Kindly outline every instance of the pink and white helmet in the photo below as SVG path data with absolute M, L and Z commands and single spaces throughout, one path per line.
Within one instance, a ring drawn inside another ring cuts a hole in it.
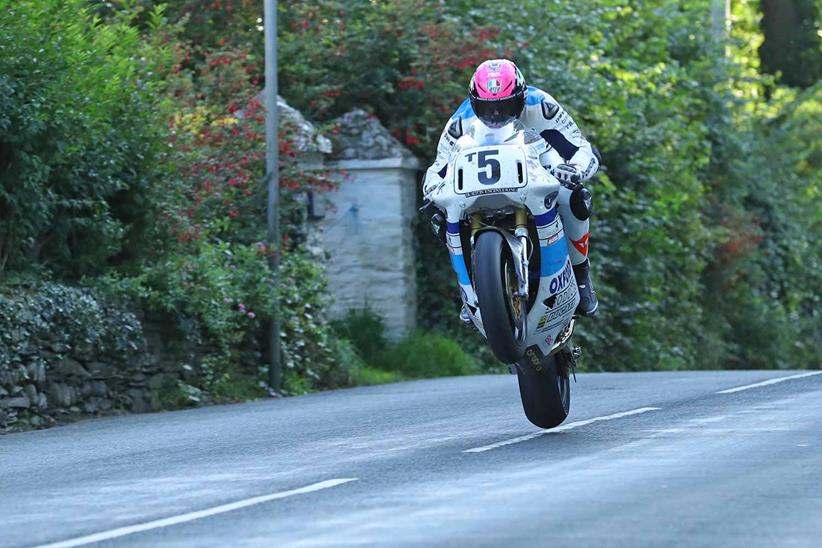
M 486 125 L 493 128 L 502 127 L 520 116 L 525 105 L 525 97 L 527 89 L 524 77 L 514 63 L 505 59 L 486 60 L 479 65 L 471 79 L 469 87 L 469 98 L 475 114 Z

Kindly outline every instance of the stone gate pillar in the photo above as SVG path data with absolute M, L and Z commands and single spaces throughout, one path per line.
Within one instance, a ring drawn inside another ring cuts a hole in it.
M 367 307 L 379 314 L 385 321 L 388 335 L 395 340 L 416 328 L 416 279 L 412 224 L 415 214 L 418 175 L 421 167 L 419 161 L 372 116 L 361 110 L 354 110 L 337 119 L 338 133 L 332 137 L 333 151 L 326 166 L 340 173 L 340 188 L 325 195 L 329 206 L 321 223 L 324 245 L 330 256 L 327 267 L 330 289 L 336 300 L 331 312 L 332 316 L 342 316 L 347 310 Z

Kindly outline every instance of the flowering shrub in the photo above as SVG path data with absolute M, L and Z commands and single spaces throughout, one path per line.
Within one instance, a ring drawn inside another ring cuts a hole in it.
M 355 108 L 367 106 L 393 134 L 423 158 L 431 157 L 445 122 L 467 95 L 467 82 L 475 66 L 483 59 L 505 54 L 506 48 L 497 28 L 490 26 L 466 26 L 464 21 L 446 17 L 443 6 L 424 0 L 391 0 L 380 2 L 379 10 L 368 0 L 299 0 L 289 3 L 288 10 L 280 14 L 280 80 L 285 98 L 310 118 L 323 120 L 335 117 Z
M 272 251 L 265 241 L 267 184 L 264 177 L 265 143 L 265 119 L 254 57 L 241 50 L 229 47 L 206 53 L 189 69 L 184 66 L 191 59 L 190 50 L 181 47 L 173 90 L 176 112 L 169 122 L 169 147 L 165 159 L 176 176 L 169 179 L 160 204 L 162 213 L 154 230 L 167 242 L 164 250 L 144 263 L 135 277 L 108 280 L 109 286 L 139 297 L 151 307 L 195 323 L 184 335 L 201 340 L 204 353 L 198 358 L 205 389 L 231 391 L 227 379 L 263 378 L 265 349 L 262 344 L 276 298 L 280 302 L 286 390 L 293 392 L 347 384 L 349 366 L 339 356 L 351 358 L 343 343 L 334 338 L 324 320 L 328 301 L 322 268 L 302 251 L 299 244 L 304 238 L 305 190 L 324 191 L 335 185 L 327 173 L 303 173 L 299 167 L 296 129 L 286 123 L 280 126 L 281 270 L 281 282 L 276 286 L 267 262 Z

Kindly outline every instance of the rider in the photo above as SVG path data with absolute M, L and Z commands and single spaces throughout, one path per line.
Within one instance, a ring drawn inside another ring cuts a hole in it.
M 452 148 L 476 117 L 488 127 L 499 128 L 517 119 L 540 135 L 547 144 L 547 152 L 540 156 L 542 163 L 561 183 L 558 201 L 559 211 L 569 243 L 569 252 L 580 294 L 577 313 L 586 316 L 594 315 L 599 305 L 590 279 L 588 253 L 589 226 L 592 201 L 590 192 L 580 183 L 596 175 L 599 165 L 598 153 L 585 138 L 572 118 L 551 95 L 540 89 L 526 85 L 524 78 L 514 63 L 504 58 L 482 62 L 471 78 L 468 97 L 449 120 L 440 138 L 435 162 L 428 170 L 426 177 L 437 176 L 444 177 Z M 463 306 L 462 319 L 470 321 Z

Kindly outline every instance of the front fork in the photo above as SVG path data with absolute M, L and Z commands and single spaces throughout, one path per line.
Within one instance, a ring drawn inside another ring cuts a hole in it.
M 522 266 L 519 276 L 519 296 L 527 302 L 529 291 L 529 255 L 528 248 L 529 242 L 527 224 L 527 214 L 525 208 L 517 208 L 515 211 L 515 230 L 514 235 L 519 240 L 520 246 L 520 262 Z
M 514 265 L 518 283 L 517 292 L 518 296 L 526 301 L 529 295 L 529 253 L 528 248 L 529 244 L 527 224 L 527 211 L 523 208 L 517 208 L 515 211 L 515 228 L 513 237 L 509 232 L 500 229 L 500 231 L 506 239 L 512 252 L 513 257 L 515 258 Z M 471 216 L 472 228 L 472 244 L 476 233 L 482 228 L 481 217 L 476 213 Z

